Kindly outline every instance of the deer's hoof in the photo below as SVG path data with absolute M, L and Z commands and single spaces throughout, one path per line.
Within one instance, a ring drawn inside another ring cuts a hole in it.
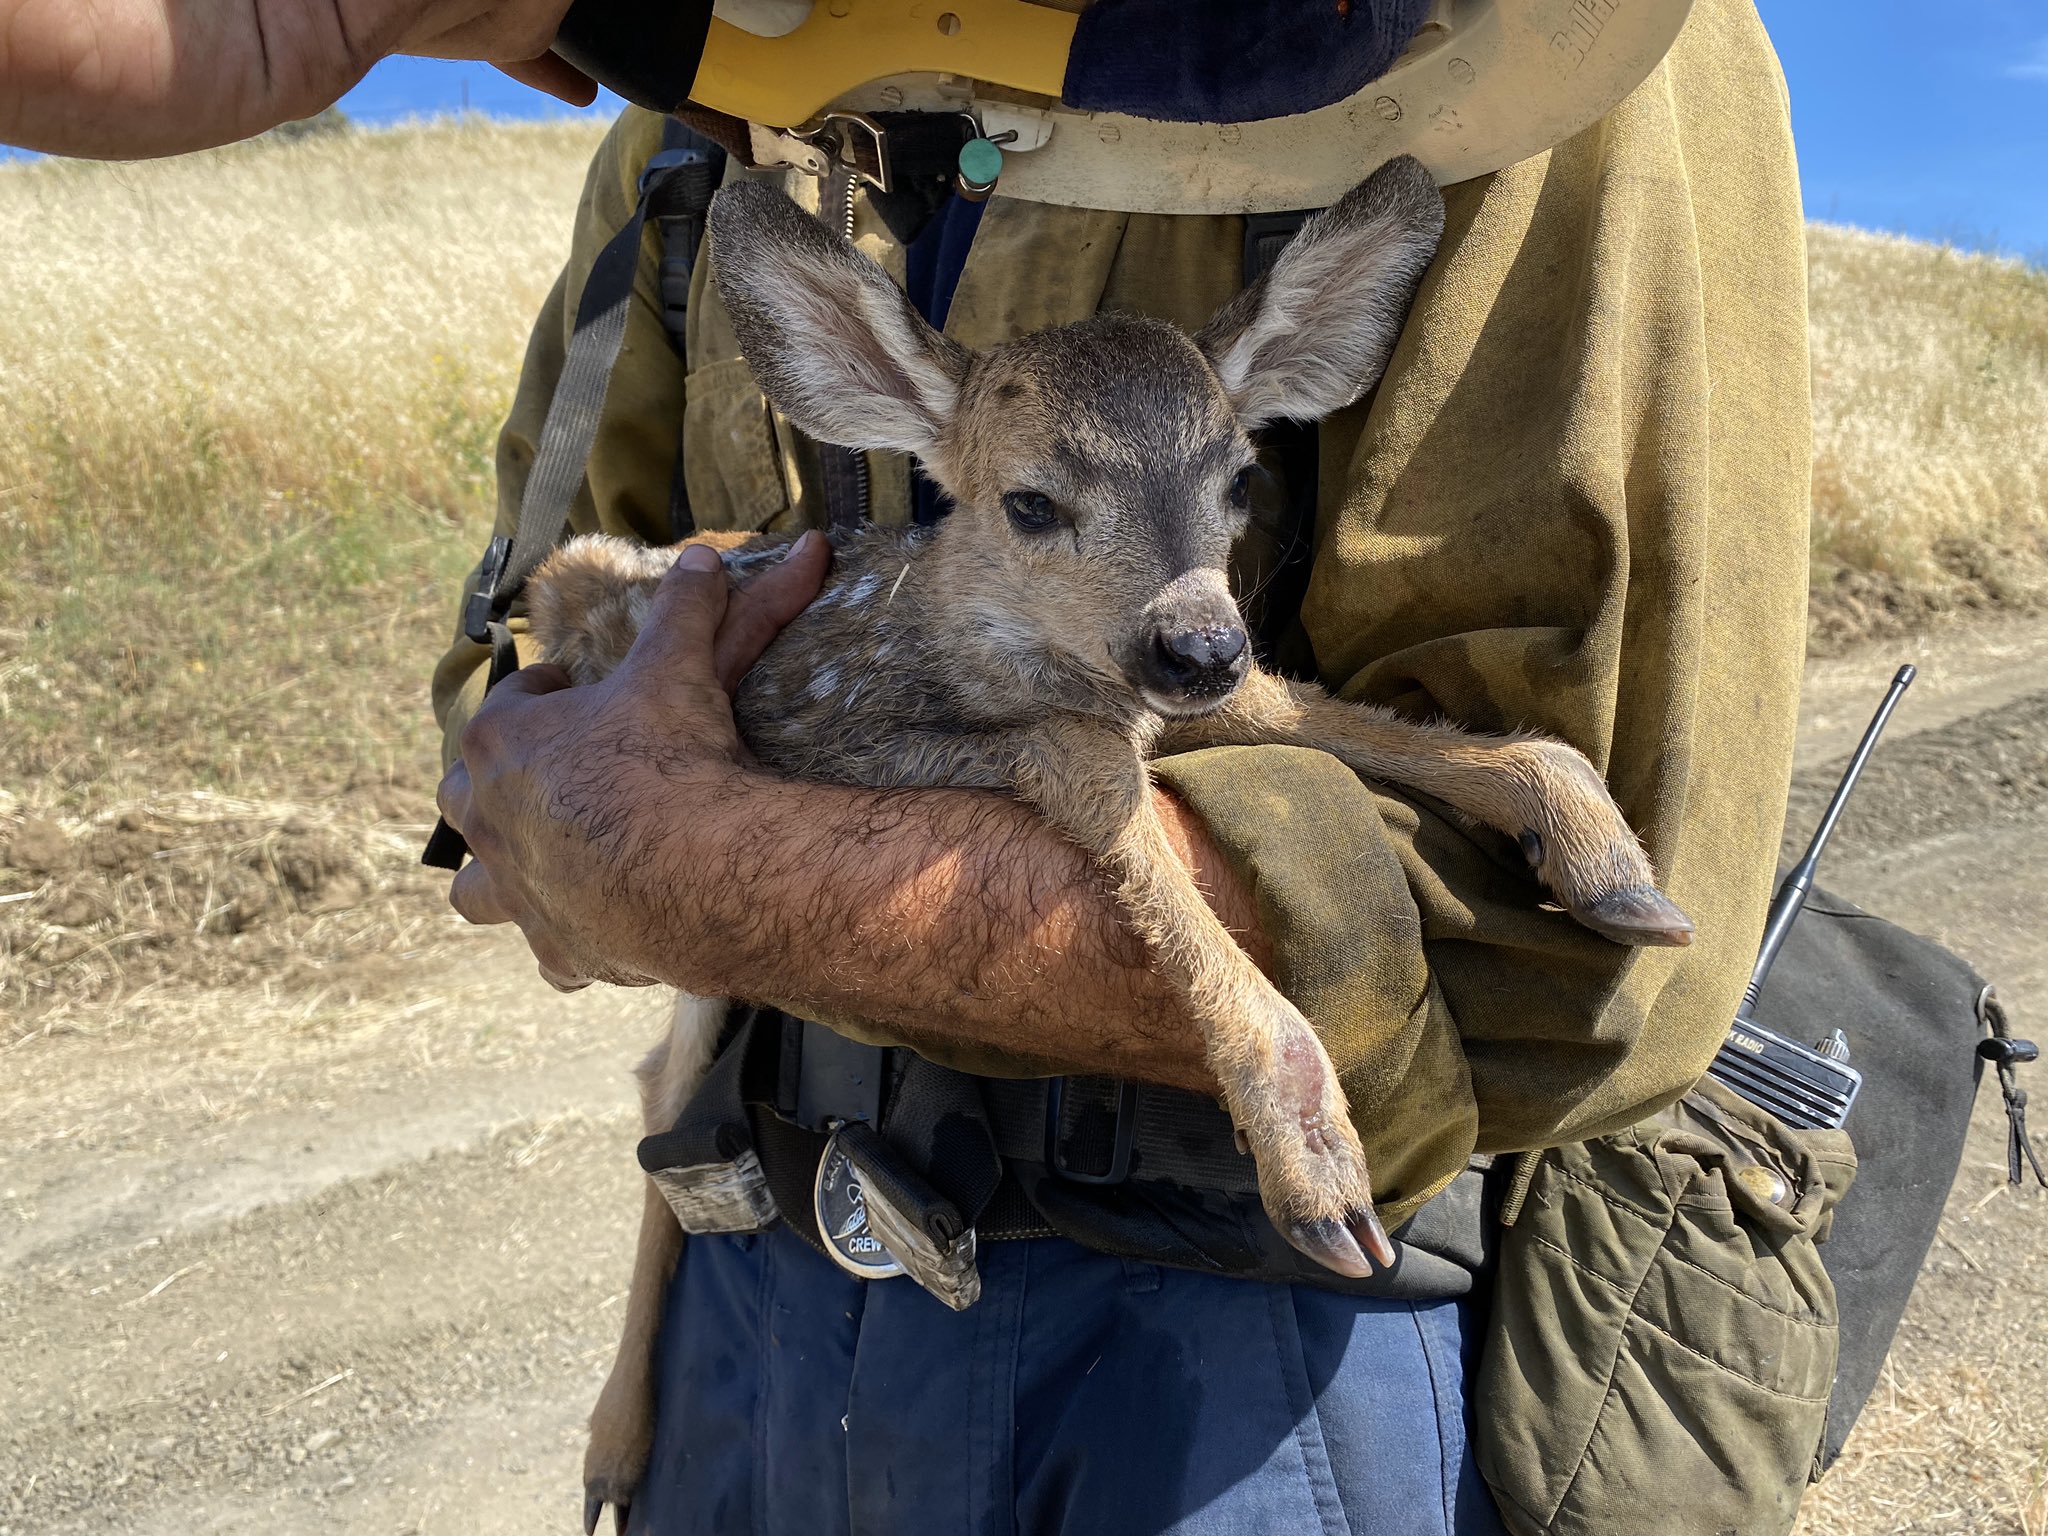
M 1330 1217 L 1284 1222 L 1281 1231 L 1291 1245 L 1318 1264 L 1334 1272 L 1352 1278 L 1369 1278 L 1375 1271 L 1374 1260 L 1383 1269 L 1394 1264 L 1393 1248 L 1370 1207 L 1348 1213 L 1342 1219 Z
M 612 1506 L 614 1518 L 614 1530 L 617 1536 L 625 1536 L 631 1505 L 631 1491 L 615 1489 L 610 1479 L 599 1478 L 587 1483 L 583 1515 L 583 1528 L 586 1536 L 593 1536 L 607 1504 Z
M 1611 895 L 1574 914 L 1586 926 L 1616 943 L 1637 947 L 1682 947 L 1691 944 L 1695 931 L 1694 923 L 1679 907 L 1655 888 L 1647 886 Z

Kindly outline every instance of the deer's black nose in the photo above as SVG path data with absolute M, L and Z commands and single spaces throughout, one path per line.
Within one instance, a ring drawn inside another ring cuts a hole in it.
M 1156 661 L 1163 678 L 1181 688 L 1199 689 L 1234 680 L 1241 672 L 1247 645 L 1245 630 L 1235 624 L 1220 624 L 1198 628 L 1172 631 L 1162 630 L 1155 634 Z

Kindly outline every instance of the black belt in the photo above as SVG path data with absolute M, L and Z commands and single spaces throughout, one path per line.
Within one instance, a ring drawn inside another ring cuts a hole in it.
M 1231 1119 L 1212 1099 L 1179 1090 L 1089 1077 L 1019 1080 L 974 1077 L 937 1066 L 909 1051 L 865 1046 L 770 1009 L 735 1008 L 724 1047 L 704 1085 L 672 1130 L 643 1140 L 639 1159 L 692 1232 L 754 1230 L 780 1217 L 800 1238 L 829 1254 L 834 1235 L 820 1228 L 821 1175 L 838 1140 L 850 1144 L 871 1187 L 893 1190 L 896 1214 L 942 1246 L 966 1234 L 969 1268 L 973 1243 L 1061 1235 L 1104 1253 L 1207 1272 L 1409 1299 L 1467 1292 L 1490 1247 L 1480 1174 L 1468 1172 L 1396 1234 L 1399 1263 L 1366 1281 L 1346 1281 L 1302 1259 L 1272 1228 L 1259 1205 L 1255 1163 L 1237 1150 Z

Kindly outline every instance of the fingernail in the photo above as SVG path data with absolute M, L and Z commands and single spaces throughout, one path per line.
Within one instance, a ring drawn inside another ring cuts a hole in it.
M 700 544 L 686 546 L 676 562 L 682 569 L 700 572 L 707 572 L 720 569 L 722 562 L 717 552 L 708 546 Z
M 806 530 L 785 551 L 782 560 L 786 561 L 794 558 L 800 554 L 807 553 L 820 536 L 816 530 Z

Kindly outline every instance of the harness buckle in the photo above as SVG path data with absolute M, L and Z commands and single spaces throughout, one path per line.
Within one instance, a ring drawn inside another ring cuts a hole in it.
M 636 190 L 638 196 L 645 197 L 654 184 L 665 179 L 672 170 L 687 164 L 708 164 L 709 158 L 703 151 L 687 148 L 666 148 L 658 151 L 648 159 L 639 176 Z
M 1110 1134 L 1111 1152 L 1108 1168 L 1101 1173 L 1087 1172 L 1071 1167 L 1066 1160 L 1063 1120 L 1068 1077 L 1052 1078 L 1047 1084 L 1044 1163 L 1048 1169 L 1060 1178 L 1086 1185 L 1115 1185 L 1129 1178 L 1137 1119 L 1137 1083 L 1126 1080 L 1118 1081 L 1114 1123 Z
M 491 644 L 490 626 L 503 620 L 513 594 L 506 593 L 501 604 L 499 588 L 511 554 L 512 538 L 500 534 L 492 538 L 478 568 L 477 583 L 463 610 L 463 632 L 468 639 L 479 645 Z
M 858 179 L 884 195 L 894 191 L 894 180 L 888 144 L 888 129 L 873 116 L 860 112 L 837 110 L 826 113 L 807 126 L 790 130 L 790 136 L 823 151 L 829 161 L 851 172 Z

